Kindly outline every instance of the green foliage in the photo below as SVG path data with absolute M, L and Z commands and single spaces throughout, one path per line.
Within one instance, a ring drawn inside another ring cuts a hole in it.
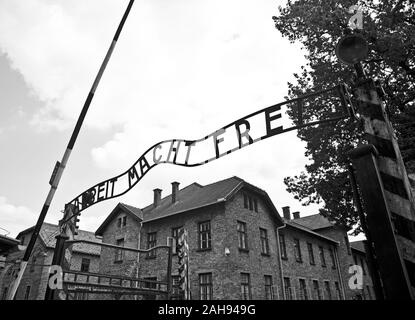
M 411 1 L 360 1 L 301 0 L 293 2 L 289 0 L 285 7 L 279 7 L 279 15 L 273 18 L 277 29 L 292 42 L 301 42 L 307 53 L 306 57 L 308 62 L 295 77 L 296 83 L 288 83 L 289 88 L 288 97 L 292 98 L 307 93 L 331 87 L 342 82 L 353 83 L 354 69 L 340 64 L 335 55 L 335 48 L 338 41 L 344 34 L 349 20 L 352 15 L 348 13 L 348 8 L 358 3 L 363 10 L 364 25 L 361 33 L 369 44 L 369 55 L 363 64 L 368 76 L 381 83 L 386 93 L 386 100 L 391 120 L 396 130 L 403 157 L 409 171 L 415 171 L 415 61 L 414 57 L 415 45 L 415 3 Z M 312 162 L 306 166 L 305 171 L 293 177 L 286 177 L 284 181 L 289 192 L 304 205 L 312 203 L 325 203 L 320 213 L 339 223 L 351 226 L 359 222 L 353 206 L 352 195 L 347 168 L 348 160 L 346 154 L 361 141 L 361 130 L 358 123 L 342 120 L 335 125 L 331 124 L 299 129 L 298 136 L 305 141 L 307 150 L 305 154 Z M 306 116 L 316 115 L 321 116 L 329 112 L 329 108 L 325 108 L 330 102 L 327 97 L 322 97 L 307 105 Z M 289 112 L 291 117 L 295 118 L 295 111 L 293 107 Z

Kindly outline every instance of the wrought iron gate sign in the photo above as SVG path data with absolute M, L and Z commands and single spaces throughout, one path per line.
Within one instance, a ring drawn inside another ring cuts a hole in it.
M 222 157 L 257 142 L 279 134 L 297 129 L 302 127 L 316 125 L 327 122 L 340 120 L 354 114 L 348 93 L 345 85 L 341 84 L 334 87 L 280 103 L 255 112 L 233 122 L 210 134 L 198 140 L 189 140 L 175 139 L 162 141 L 149 148 L 128 170 L 121 174 L 97 184 L 84 192 L 70 202 L 75 208 L 75 215 L 89 207 L 99 202 L 121 196 L 131 189 L 156 165 L 166 163 L 188 167 L 200 166 Z M 317 119 L 304 112 L 305 106 L 304 101 L 309 98 L 318 96 L 324 94 L 328 94 L 341 101 L 334 105 L 331 117 L 327 119 Z M 287 126 L 288 116 L 283 111 L 283 107 L 290 104 L 296 104 L 295 113 L 296 122 Z M 306 124 L 303 119 L 309 120 Z

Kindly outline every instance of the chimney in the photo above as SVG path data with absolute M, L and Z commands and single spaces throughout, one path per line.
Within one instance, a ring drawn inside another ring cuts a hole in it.
M 299 219 L 300 217 L 300 212 L 296 211 L 298 212 L 293 212 L 293 219 Z
M 283 217 L 287 220 L 291 220 L 290 211 L 290 207 L 288 206 L 284 206 L 286 207 L 282 207 L 283 213 Z
M 170 183 L 172 184 L 172 203 L 178 202 L 176 201 L 179 199 L 177 199 L 179 188 L 180 183 L 178 182 L 174 182 Z
M 153 202 L 154 207 L 157 207 L 159 205 L 161 198 L 161 194 L 162 190 L 157 188 L 157 189 L 152 190 L 154 191 L 154 204 Z

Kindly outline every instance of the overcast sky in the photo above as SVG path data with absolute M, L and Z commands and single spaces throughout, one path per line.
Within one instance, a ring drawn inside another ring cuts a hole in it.
M 46 219 L 47 223 L 58 223 L 64 205 L 80 193 L 99 182 L 124 172 L 154 143 L 171 138 L 197 139 L 247 114 L 282 101 L 287 92 L 287 83 L 305 62 L 304 53 L 298 45 L 291 44 L 275 29 L 272 17 L 285 1 L 270 0 L 136 0 L 96 94 Z M 49 190 L 48 182 L 54 165 L 62 156 L 82 106 L 128 2 L 124 0 L 23 0 L 0 0 L 0 227 L 9 231 L 11 237 L 35 223 Z M 80 227 L 94 232 L 118 201 L 142 208 L 153 201 L 153 188 L 162 188 L 164 196 L 171 192 L 171 182 L 179 180 L 182 188 L 196 181 L 204 185 L 236 175 L 267 191 L 278 210 L 287 205 L 305 215 L 318 213 L 318 206 L 303 207 L 285 189 L 283 177 L 300 173 L 306 163 L 304 143 L 296 137 L 296 132 L 289 132 L 257 143 L 230 155 L 200 167 L 187 168 L 164 164 L 152 169 L 138 185 L 123 197 L 103 202 L 82 212 Z

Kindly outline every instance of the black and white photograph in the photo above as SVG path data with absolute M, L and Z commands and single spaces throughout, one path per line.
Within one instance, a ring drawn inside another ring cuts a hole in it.
M 371 304 L 373 300 L 415 301 L 415 3 L 410 0 L 94 0 L 0 0 L 0 306 L 23 300 L 129 301 L 139 307 L 152 306 L 152 319 L 240 316 L 256 317 L 267 300 L 276 300 L 269 306 L 300 301 L 304 303 L 347 303 Z

